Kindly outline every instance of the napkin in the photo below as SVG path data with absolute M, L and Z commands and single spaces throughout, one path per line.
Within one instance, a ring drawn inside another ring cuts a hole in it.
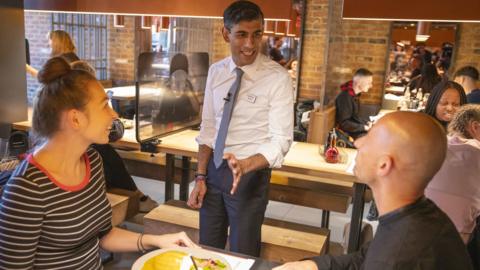
M 354 173 L 355 161 L 357 153 L 356 151 L 354 155 L 352 158 L 352 160 L 348 167 L 347 166 L 346 172 L 353 174 Z

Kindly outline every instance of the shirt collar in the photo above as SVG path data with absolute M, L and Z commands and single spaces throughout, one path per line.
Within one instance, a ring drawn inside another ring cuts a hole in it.
M 243 77 L 247 76 L 247 78 L 251 79 L 255 79 L 255 75 L 258 74 L 257 71 L 260 65 L 262 56 L 259 52 L 255 60 L 252 64 L 239 67 L 244 73 Z M 229 66 L 229 71 L 232 75 L 234 72 L 235 68 L 237 68 L 236 64 L 234 62 L 232 57 L 230 57 Z
M 424 196 L 422 196 L 414 202 L 410 204 L 380 216 L 378 220 L 380 224 L 384 224 L 393 222 L 409 214 L 415 209 L 416 209 L 422 205 L 424 205 L 428 204 L 428 199 Z

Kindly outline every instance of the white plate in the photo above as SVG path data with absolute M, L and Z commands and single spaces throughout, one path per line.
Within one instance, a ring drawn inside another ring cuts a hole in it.
M 178 251 L 182 252 L 187 253 L 182 262 L 181 270 L 186 269 L 188 270 L 193 265 L 190 258 L 187 256 L 190 255 L 199 258 L 206 259 L 210 259 L 219 260 L 226 265 L 226 270 L 232 270 L 230 265 L 225 258 L 215 253 L 202 249 L 185 248 L 181 247 L 173 248 L 160 249 L 152 251 L 142 256 L 136 260 L 132 267 L 132 270 L 141 270 L 147 260 L 160 254 L 170 251 Z M 175 269 L 164 269 L 167 270 L 177 270 Z M 165 270 L 163 269 L 157 269 L 160 270 Z

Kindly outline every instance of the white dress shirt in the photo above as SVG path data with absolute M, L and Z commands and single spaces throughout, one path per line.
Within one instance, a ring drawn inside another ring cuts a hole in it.
M 237 159 L 244 159 L 256 154 L 262 154 L 268 162 L 270 167 L 280 167 L 283 162 L 284 157 L 288 151 L 292 142 L 293 132 L 293 92 L 291 79 L 288 73 L 282 66 L 263 55 L 259 54 L 254 62 L 250 65 L 239 67 L 244 71 L 237 99 L 236 99 L 226 139 L 224 153 L 233 153 Z M 231 56 L 211 65 L 208 75 L 205 92 L 200 133 L 196 140 L 199 145 L 203 144 L 213 149 L 223 113 L 224 101 L 229 89 L 234 82 L 236 77 L 235 70 L 236 66 Z

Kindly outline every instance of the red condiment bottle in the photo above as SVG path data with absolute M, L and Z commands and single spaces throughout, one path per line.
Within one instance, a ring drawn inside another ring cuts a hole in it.
M 337 137 L 335 132 L 332 132 L 332 134 L 329 146 L 325 153 L 325 158 L 326 162 L 331 163 L 338 163 L 339 159 L 339 152 L 336 146 L 336 139 Z

